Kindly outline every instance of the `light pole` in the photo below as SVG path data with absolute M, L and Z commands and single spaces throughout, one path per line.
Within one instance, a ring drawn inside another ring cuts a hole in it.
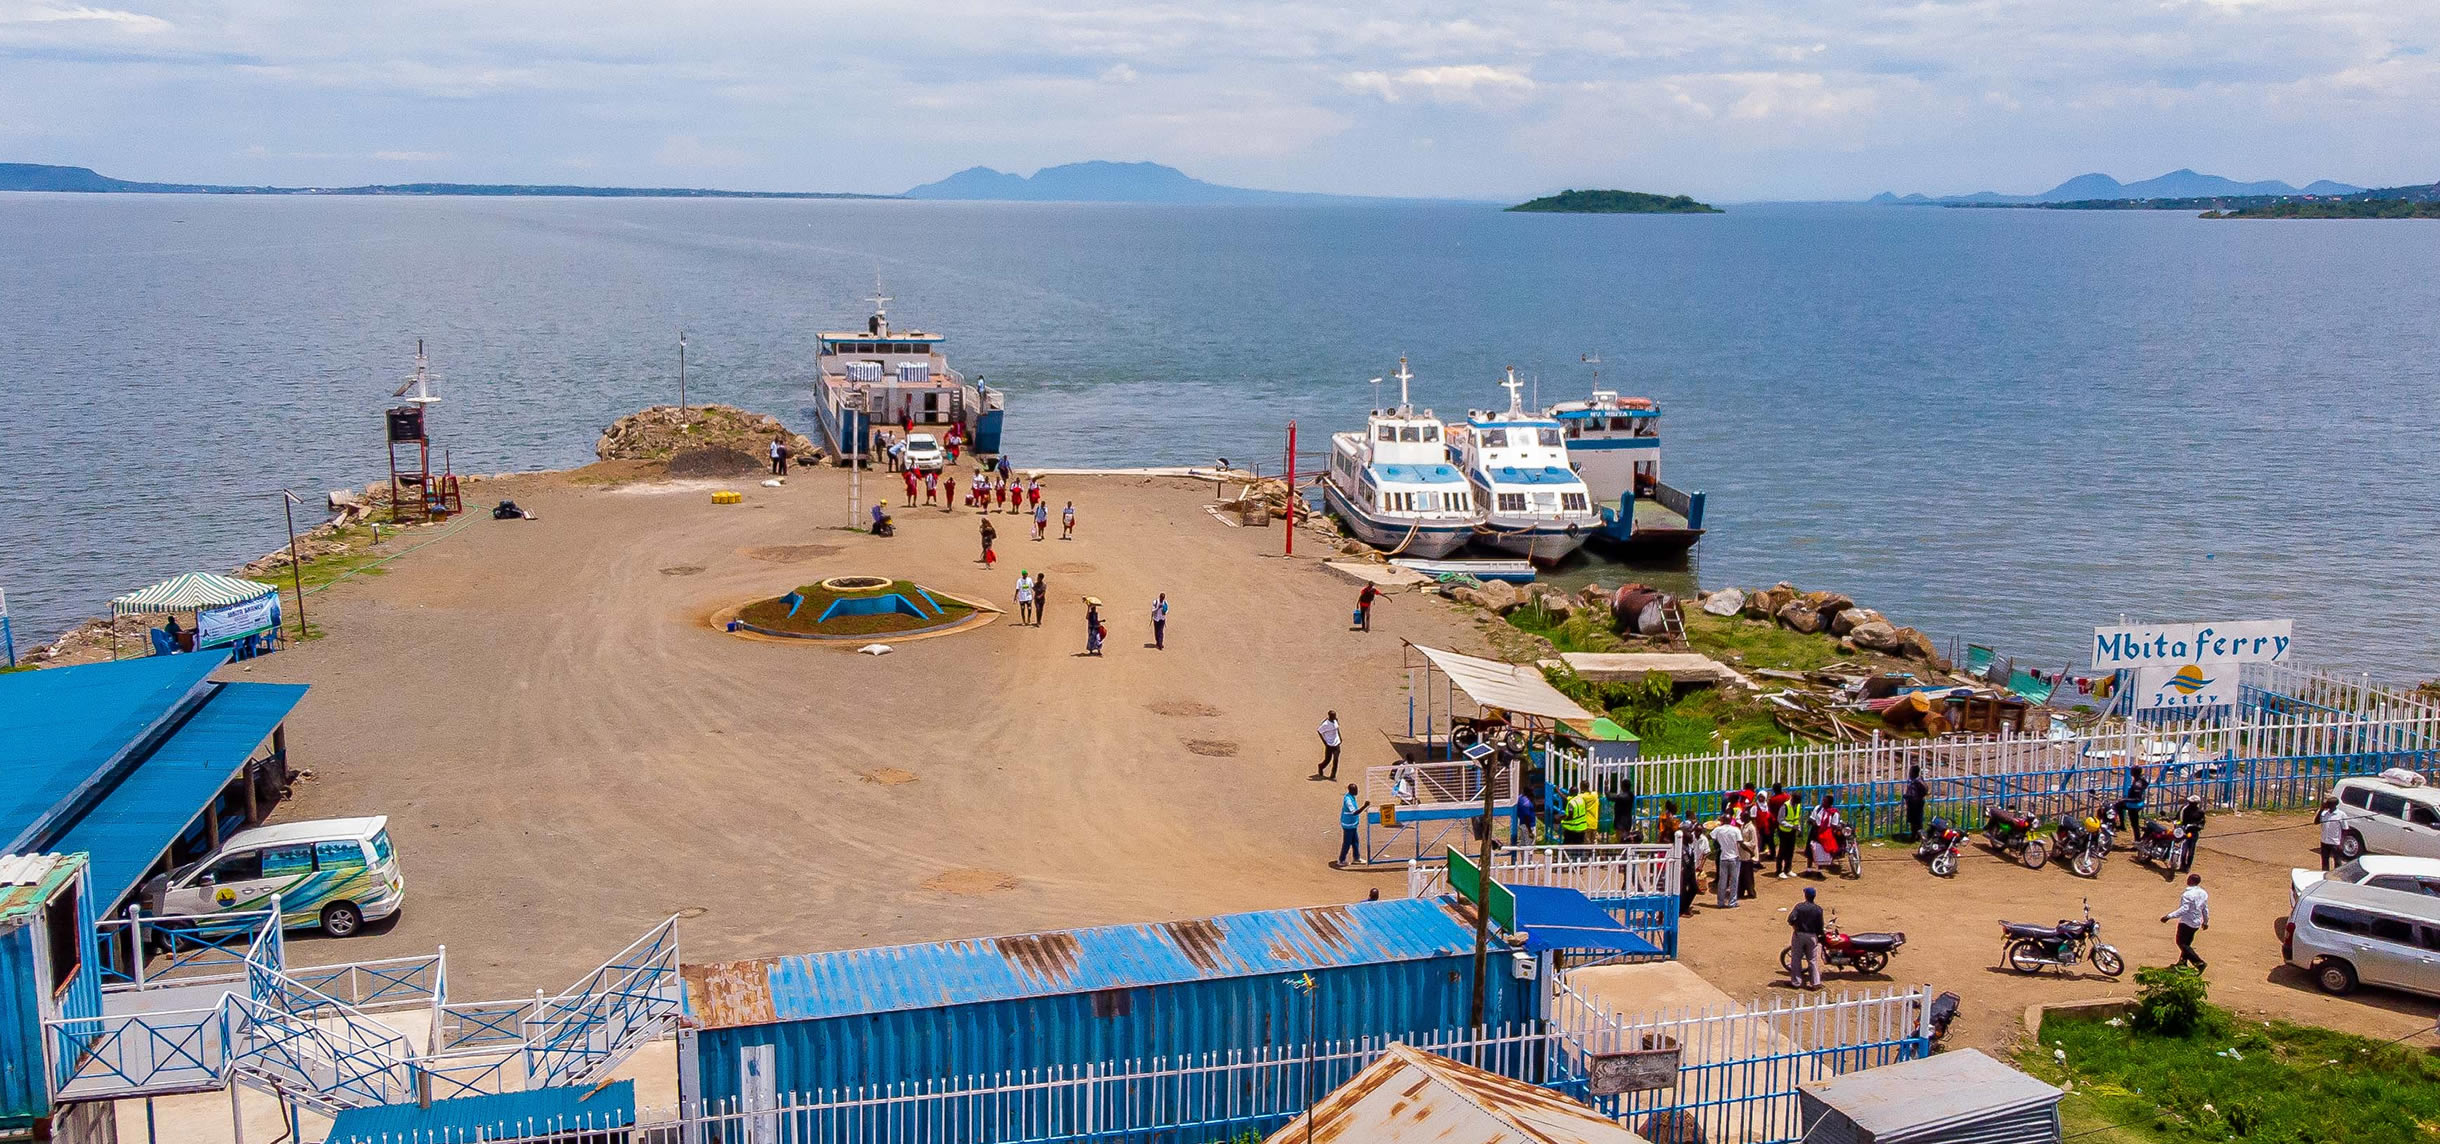
M 292 581 L 296 598 L 297 614 L 297 639 L 301 644 L 307 637 L 307 629 L 301 577 L 301 562 L 299 558 L 293 516 L 293 506 L 301 502 L 290 490 L 282 489 L 284 517 L 286 517 L 292 570 Z
M 687 410 L 685 379 L 685 365 L 686 335 L 682 329 L 678 336 L 678 373 L 679 405 L 682 417 Z
M 1475 923 L 1475 941 L 1470 1024 L 1479 1031 L 1485 1023 L 1487 992 L 1490 866 L 1497 780 L 1499 774 L 1513 764 L 1519 751 L 1516 741 L 1517 734 L 1513 729 L 1502 731 L 1497 742 L 1482 744 L 1488 748 L 1479 761 L 1483 769 L 1483 799 L 1474 901 Z

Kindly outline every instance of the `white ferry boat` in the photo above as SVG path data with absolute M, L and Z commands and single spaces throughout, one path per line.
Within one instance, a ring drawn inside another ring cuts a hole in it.
M 863 331 L 829 331 L 817 333 L 817 378 L 812 402 L 816 420 L 827 445 L 843 463 L 868 454 L 875 429 L 904 432 L 913 427 L 931 426 L 937 435 L 957 427 L 967 451 L 978 454 L 998 454 L 1005 396 L 981 384 L 980 376 L 970 382 L 947 365 L 940 346 L 945 336 L 916 330 L 892 329 L 885 306 L 892 299 L 876 291 L 873 311 Z
M 1362 432 L 1333 433 L 1331 459 L 1323 480 L 1326 504 L 1360 541 L 1394 555 L 1433 559 L 1452 553 L 1474 536 L 1479 516 L 1467 480 L 1450 462 L 1442 424 L 1431 411 L 1414 412 L 1409 401 L 1410 374 L 1404 357 L 1397 372 L 1401 403 L 1393 410 L 1373 409 Z
M 1626 548 L 1661 552 L 1684 551 L 1703 535 L 1704 494 L 1677 489 L 1661 481 L 1661 410 L 1653 399 L 1622 395 L 1602 387 L 1596 367 L 1590 400 L 1559 402 L 1546 412 L 1562 426 L 1567 452 L 1603 519 L 1599 540 Z
M 1511 392 L 1510 408 L 1500 413 L 1472 411 L 1463 426 L 1451 425 L 1452 448 L 1474 489 L 1476 502 L 1485 510 L 1477 540 L 1487 547 L 1520 555 L 1537 564 L 1551 565 L 1575 551 L 1601 523 L 1585 483 L 1572 468 L 1561 422 L 1551 417 L 1526 412 L 1521 406 L 1521 383 L 1511 366 L 1502 385 Z

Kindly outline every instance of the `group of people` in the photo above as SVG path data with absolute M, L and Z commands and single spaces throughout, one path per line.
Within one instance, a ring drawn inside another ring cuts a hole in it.
M 1047 608 L 1047 576 L 1045 572 L 1020 570 L 1012 597 L 1017 606 L 1020 625 L 1041 627 Z M 1083 598 L 1085 606 L 1086 655 L 1101 656 L 1108 632 L 1099 597 L 1087 596 Z M 1166 626 L 1169 614 L 1169 605 L 1165 593 L 1159 593 L 1151 604 L 1149 617 L 1154 650 L 1165 650 Z
M 1721 814 L 1705 823 L 1692 816 L 1680 818 L 1677 802 L 1666 801 L 1655 829 L 1660 838 L 1675 843 L 1682 857 L 1681 909 L 1691 909 L 1698 892 L 1696 873 L 1707 856 L 1711 858 L 1715 908 L 1735 908 L 1743 901 L 1757 896 L 1754 885 L 1765 862 L 1775 862 L 1774 877 L 1784 879 L 1798 876 L 1793 864 L 1800 849 L 1805 857 L 1805 873 L 1816 873 L 1846 859 L 1845 849 L 1854 844 L 1834 796 L 1826 795 L 1808 809 L 1799 795 L 1774 782 L 1766 795 L 1750 783 L 1724 796 Z

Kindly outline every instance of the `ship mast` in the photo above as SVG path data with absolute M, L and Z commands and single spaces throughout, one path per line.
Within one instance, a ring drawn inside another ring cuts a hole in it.
M 1521 393 L 1524 383 L 1517 377 L 1513 365 L 1506 368 L 1506 378 L 1500 385 L 1510 391 L 1511 399 L 1510 414 L 1522 416 Z
M 1408 368 L 1408 359 L 1401 355 L 1399 371 L 1394 375 L 1401 384 L 1401 399 L 1398 413 L 1402 417 L 1411 416 L 1411 404 L 1409 398 L 1409 384 L 1412 376 Z

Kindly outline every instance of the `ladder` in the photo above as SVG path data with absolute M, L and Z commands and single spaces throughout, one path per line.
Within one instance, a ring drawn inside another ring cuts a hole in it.
M 1674 646 L 1685 646 L 1689 644 L 1681 603 L 1676 596 L 1668 596 L 1663 599 L 1662 607 L 1663 629 L 1664 638 Z

